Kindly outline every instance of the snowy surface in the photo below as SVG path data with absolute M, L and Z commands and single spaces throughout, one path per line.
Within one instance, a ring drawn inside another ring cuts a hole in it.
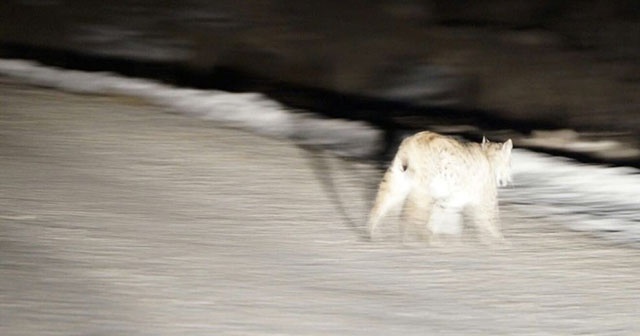
M 258 93 L 235 93 L 179 88 L 149 80 L 124 77 L 110 73 L 96 73 L 59 69 L 40 65 L 29 61 L 0 59 L 0 73 L 35 85 L 55 88 L 71 92 L 110 95 L 127 95 L 141 98 L 172 112 L 218 122 L 223 126 L 241 128 L 263 135 L 292 140 L 299 144 L 317 146 L 347 157 L 367 157 L 379 149 L 381 132 L 372 127 L 360 122 L 320 118 L 310 113 L 303 114 L 289 112 L 285 106 Z M 521 206 L 524 211 L 540 216 L 553 216 L 573 230 L 588 231 L 628 241 L 640 242 L 640 171 L 632 168 L 616 168 L 580 164 L 564 158 L 553 157 L 522 150 L 515 150 L 513 162 L 516 185 L 502 193 L 505 201 Z
M 552 218 L 574 230 L 593 232 L 605 237 L 636 243 L 640 243 L 640 170 L 628 167 L 612 167 L 582 164 L 568 159 L 544 155 L 522 150 L 515 150 L 513 158 L 513 169 L 516 183 L 514 187 L 502 191 L 504 199 L 519 206 L 526 212 L 541 217 Z
M 10 76 L 35 85 L 49 87 L 75 93 L 110 95 L 126 95 L 140 98 L 173 112 L 219 122 L 224 126 L 242 128 L 266 136 L 291 139 L 303 144 L 319 145 L 339 155 L 362 158 L 369 157 L 379 149 L 381 138 L 381 132 L 365 123 L 354 121 L 322 119 L 309 113 L 293 113 L 277 102 L 266 97 L 259 93 L 232 93 L 220 91 L 178 88 L 151 80 L 131 78 L 105 72 L 88 72 L 47 67 L 29 61 L 0 59 L 0 75 Z
M 640 250 L 565 229 L 600 219 L 634 227 L 636 171 L 586 166 L 522 151 L 514 152 L 515 188 L 502 190 L 502 219 L 509 246 L 493 248 L 481 244 L 471 235 L 460 242 L 431 247 L 419 241 L 401 245 L 392 224 L 384 227 L 389 234 L 376 243 L 362 239 L 366 214 L 382 172 L 367 164 L 345 161 L 329 153 L 304 151 L 290 140 L 260 136 L 252 132 L 220 127 L 220 123 L 165 113 L 156 106 L 121 97 L 68 94 L 58 90 L 38 88 L 0 78 L 0 334 L 4 336 L 45 335 L 452 335 L 638 335 L 640 303 Z M 630 238 L 638 231 L 628 230 L 625 234 Z

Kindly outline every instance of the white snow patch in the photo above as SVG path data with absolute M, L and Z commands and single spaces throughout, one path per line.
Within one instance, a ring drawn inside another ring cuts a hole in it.
M 515 149 L 513 153 L 513 170 L 515 186 L 501 190 L 501 196 L 504 202 L 511 203 L 520 206 L 529 213 L 538 216 L 547 217 L 574 230 L 604 233 L 615 233 L 616 239 L 623 237 L 627 241 L 640 242 L 640 170 L 629 167 L 612 167 L 582 164 L 569 159 L 557 157 Z
M 359 157 L 367 157 L 372 155 L 379 149 L 382 132 L 363 122 L 323 119 L 311 114 L 296 114 L 279 103 L 259 93 L 232 93 L 215 90 L 203 90 L 179 88 L 147 79 L 131 78 L 107 72 L 89 72 L 46 67 L 30 61 L 0 59 L 0 74 L 20 79 L 34 85 L 51 87 L 75 93 L 135 96 L 172 111 L 191 116 L 223 123 L 228 126 L 246 129 L 259 134 L 272 137 L 287 138 L 307 144 L 320 146 L 342 156 Z

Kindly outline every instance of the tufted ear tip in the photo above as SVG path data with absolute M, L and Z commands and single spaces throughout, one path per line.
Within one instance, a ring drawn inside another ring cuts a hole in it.
M 511 139 L 508 139 L 503 145 L 503 150 L 509 152 L 511 151 L 513 147 L 513 143 Z
M 484 135 L 482 139 L 481 146 L 484 150 L 489 142 L 488 140 Z

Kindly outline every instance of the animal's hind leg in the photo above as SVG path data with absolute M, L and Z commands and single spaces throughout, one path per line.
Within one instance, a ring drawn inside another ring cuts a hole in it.
M 431 237 L 431 232 L 429 228 L 429 224 L 432 213 L 433 201 L 429 196 L 424 194 L 417 190 L 413 190 L 408 196 L 403 210 L 403 220 L 400 224 L 400 232 L 404 243 L 406 241 L 408 228 L 416 231 L 422 240 L 429 241 Z
M 370 213 L 368 223 L 369 235 L 372 240 L 377 227 L 381 220 L 391 211 L 397 211 L 402 207 L 412 187 L 412 183 L 406 165 L 396 161 L 387 171 L 384 176 L 379 188 L 374 205 Z

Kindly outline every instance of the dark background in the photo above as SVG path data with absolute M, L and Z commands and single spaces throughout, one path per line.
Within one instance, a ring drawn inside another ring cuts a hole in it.
M 461 119 L 490 128 L 509 126 L 527 132 L 536 128 L 570 128 L 596 138 L 617 138 L 636 148 L 640 126 L 640 2 L 631 0 L 559 1 L 438 1 L 434 0 L 374 1 L 152 1 L 5 0 L 0 3 L 0 53 L 6 57 L 34 58 L 52 65 L 92 70 L 112 70 L 131 75 L 157 78 L 182 85 L 265 92 L 288 104 L 338 116 L 416 128 L 426 127 L 418 118 L 405 118 L 437 111 L 447 117 Z M 401 102 L 403 107 L 382 104 L 372 108 L 351 108 L 371 97 L 377 102 Z

